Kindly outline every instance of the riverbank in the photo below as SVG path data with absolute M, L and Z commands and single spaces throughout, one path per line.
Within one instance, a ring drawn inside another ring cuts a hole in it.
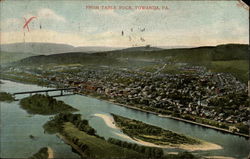
M 107 126 L 109 126 L 111 128 L 115 129 L 119 129 L 115 124 L 115 122 L 113 118 L 107 115 L 103 114 L 94 114 L 93 116 L 99 117 L 103 119 Z
M 198 125 L 204 127 L 213 129 L 227 133 L 231 134 L 236 135 L 247 138 L 250 138 L 250 136 L 245 134 L 234 132 L 230 131 L 226 129 L 220 128 L 213 126 L 200 123 L 199 123 L 192 121 L 176 117 L 171 116 L 167 116 L 159 114 L 157 115 L 161 117 L 170 118 L 176 120 L 182 121 L 188 123 Z
M 142 109 L 140 108 L 129 105 L 118 103 L 113 100 L 105 100 L 101 98 L 99 98 L 95 96 L 88 95 L 80 93 L 75 93 L 77 94 L 87 96 L 93 98 L 95 98 L 102 101 L 108 102 L 108 103 L 121 106 L 135 110 L 152 114 L 156 115 L 163 118 L 168 118 L 176 120 L 185 122 L 191 124 L 197 125 L 208 128 L 212 129 L 226 133 L 233 134 L 231 135 L 235 135 L 249 139 L 250 137 L 250 135 L 248 135 L 236 132 L 229 131 L 228 129 L 225 129 L 209 125 L 196 122 L 189 120 L 188 120 L 181 118 L 176 117 L 169 115 L 165 115 L 151 111 Z
M 169 148 L 167 149 L 171 148 L 176 149 L 174 148 L 182 149 L 188 151 L 204 151 L 215 150 L 219 150 L 223 148 L 219 145 L 213 143 L 202 141 L 202 143 L 198 145 L 183 145 L 185 144 L 178 145 L 174 145 L 170 146 L 166 145 L 158 145 L 151 143 L 143 141 L 139 139 L 134 139 L 136 142 L 142 145 L 152 147 L 165 148 Z

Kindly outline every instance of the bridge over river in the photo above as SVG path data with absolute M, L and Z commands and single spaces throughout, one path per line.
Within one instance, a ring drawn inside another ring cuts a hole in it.
M 31 94 L 29 95 L 41 93 L 46 93 L 46 95 L 50 95 L 47 93 L 52 92 L 60 91 L 58 92 L 60 92 L 60 96 L 63 96 L 64 95 L 63 92 L 67 92 L 71 91 L 73 92 L 78 88 L 74 87 L 69 87 L 71 88 L 61 88 L 51 89 L 41 90 L 31 91 L 27 91 L 12 93 L 14 96 L 18 95 L 27 94 Z

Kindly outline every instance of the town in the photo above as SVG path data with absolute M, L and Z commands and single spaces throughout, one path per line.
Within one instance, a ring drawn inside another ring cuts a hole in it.
M 184 64 L 178 66 L 179 73 L 166 73 L 160 68 L 155 72 L 146 71 L 142 69 L 138 69 L 132 70 L 127 68 L 117 67 L 117 68 L 105 66 L 84 66 L 76 64 L 73 65 L 57 65 L 49 68 L 42 66 L 36 68 L 27 66 L 17 67 L 11 67 L 3 71 L 6 77 L 14 79 L 17 77 L 23 79 L 27 78 L 31 79 L 35 79 L 51 87 L 77 87 L 77 92 L 81 94 L 88 95 L 111 101 L 115 103 L 136 107 L 141 109 L 158 113 L 165 115 L 170 115 L 193 121 L 218 127 L 228 129 L 233 132 L 238 132 L 248 134 L 248 115 L 250 102 L 247 95 L 247 85 L 239 81 L 231 73 L 217 73 L 209 71 L 205 66 L 195 66 Z M 170 65 L 164 65 L 165 68 Z

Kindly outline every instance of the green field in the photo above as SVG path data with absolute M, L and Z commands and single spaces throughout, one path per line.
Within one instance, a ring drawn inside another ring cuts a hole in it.
M 249 65 L 249 61 L 245 60 L 231 60 L 229 61 L 212 61 L 210 67 L 212 72 L 221 72 L 230 73 L 232 74 L 239 79 L 239 80 L 245 82 L 243 83 L 247 83 L 248 79 L 248 73 Z
M 145 156 L 144 155 L 128 149 L 124 148 L 111 144 L 104 140 L 96 137 L 96 136 L 89 135 L 86 133 L 82 131 L 79 131 L 72 123 L 68 122 L 65 122 L 63 126 L 63 134 L 64 132 L 67 136 L 67 138 L 76 138 L 80 140 L 78 141 L 85 144 L 89 147 L 88 148 L 84 153 L 90 158 L 95 158 L 99 159 L 108 158 L 145 158 Z

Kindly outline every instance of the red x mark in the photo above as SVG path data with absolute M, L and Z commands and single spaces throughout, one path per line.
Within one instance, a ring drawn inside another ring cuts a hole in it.
M 37 17 L 34 16 L 30 18 L 27 20 L 24 16 L 25 23 L 23 27 L 24 30 L 26 27 L 29 32 L 29 26 L 28 25 L 32 20 L 33 19 Z

